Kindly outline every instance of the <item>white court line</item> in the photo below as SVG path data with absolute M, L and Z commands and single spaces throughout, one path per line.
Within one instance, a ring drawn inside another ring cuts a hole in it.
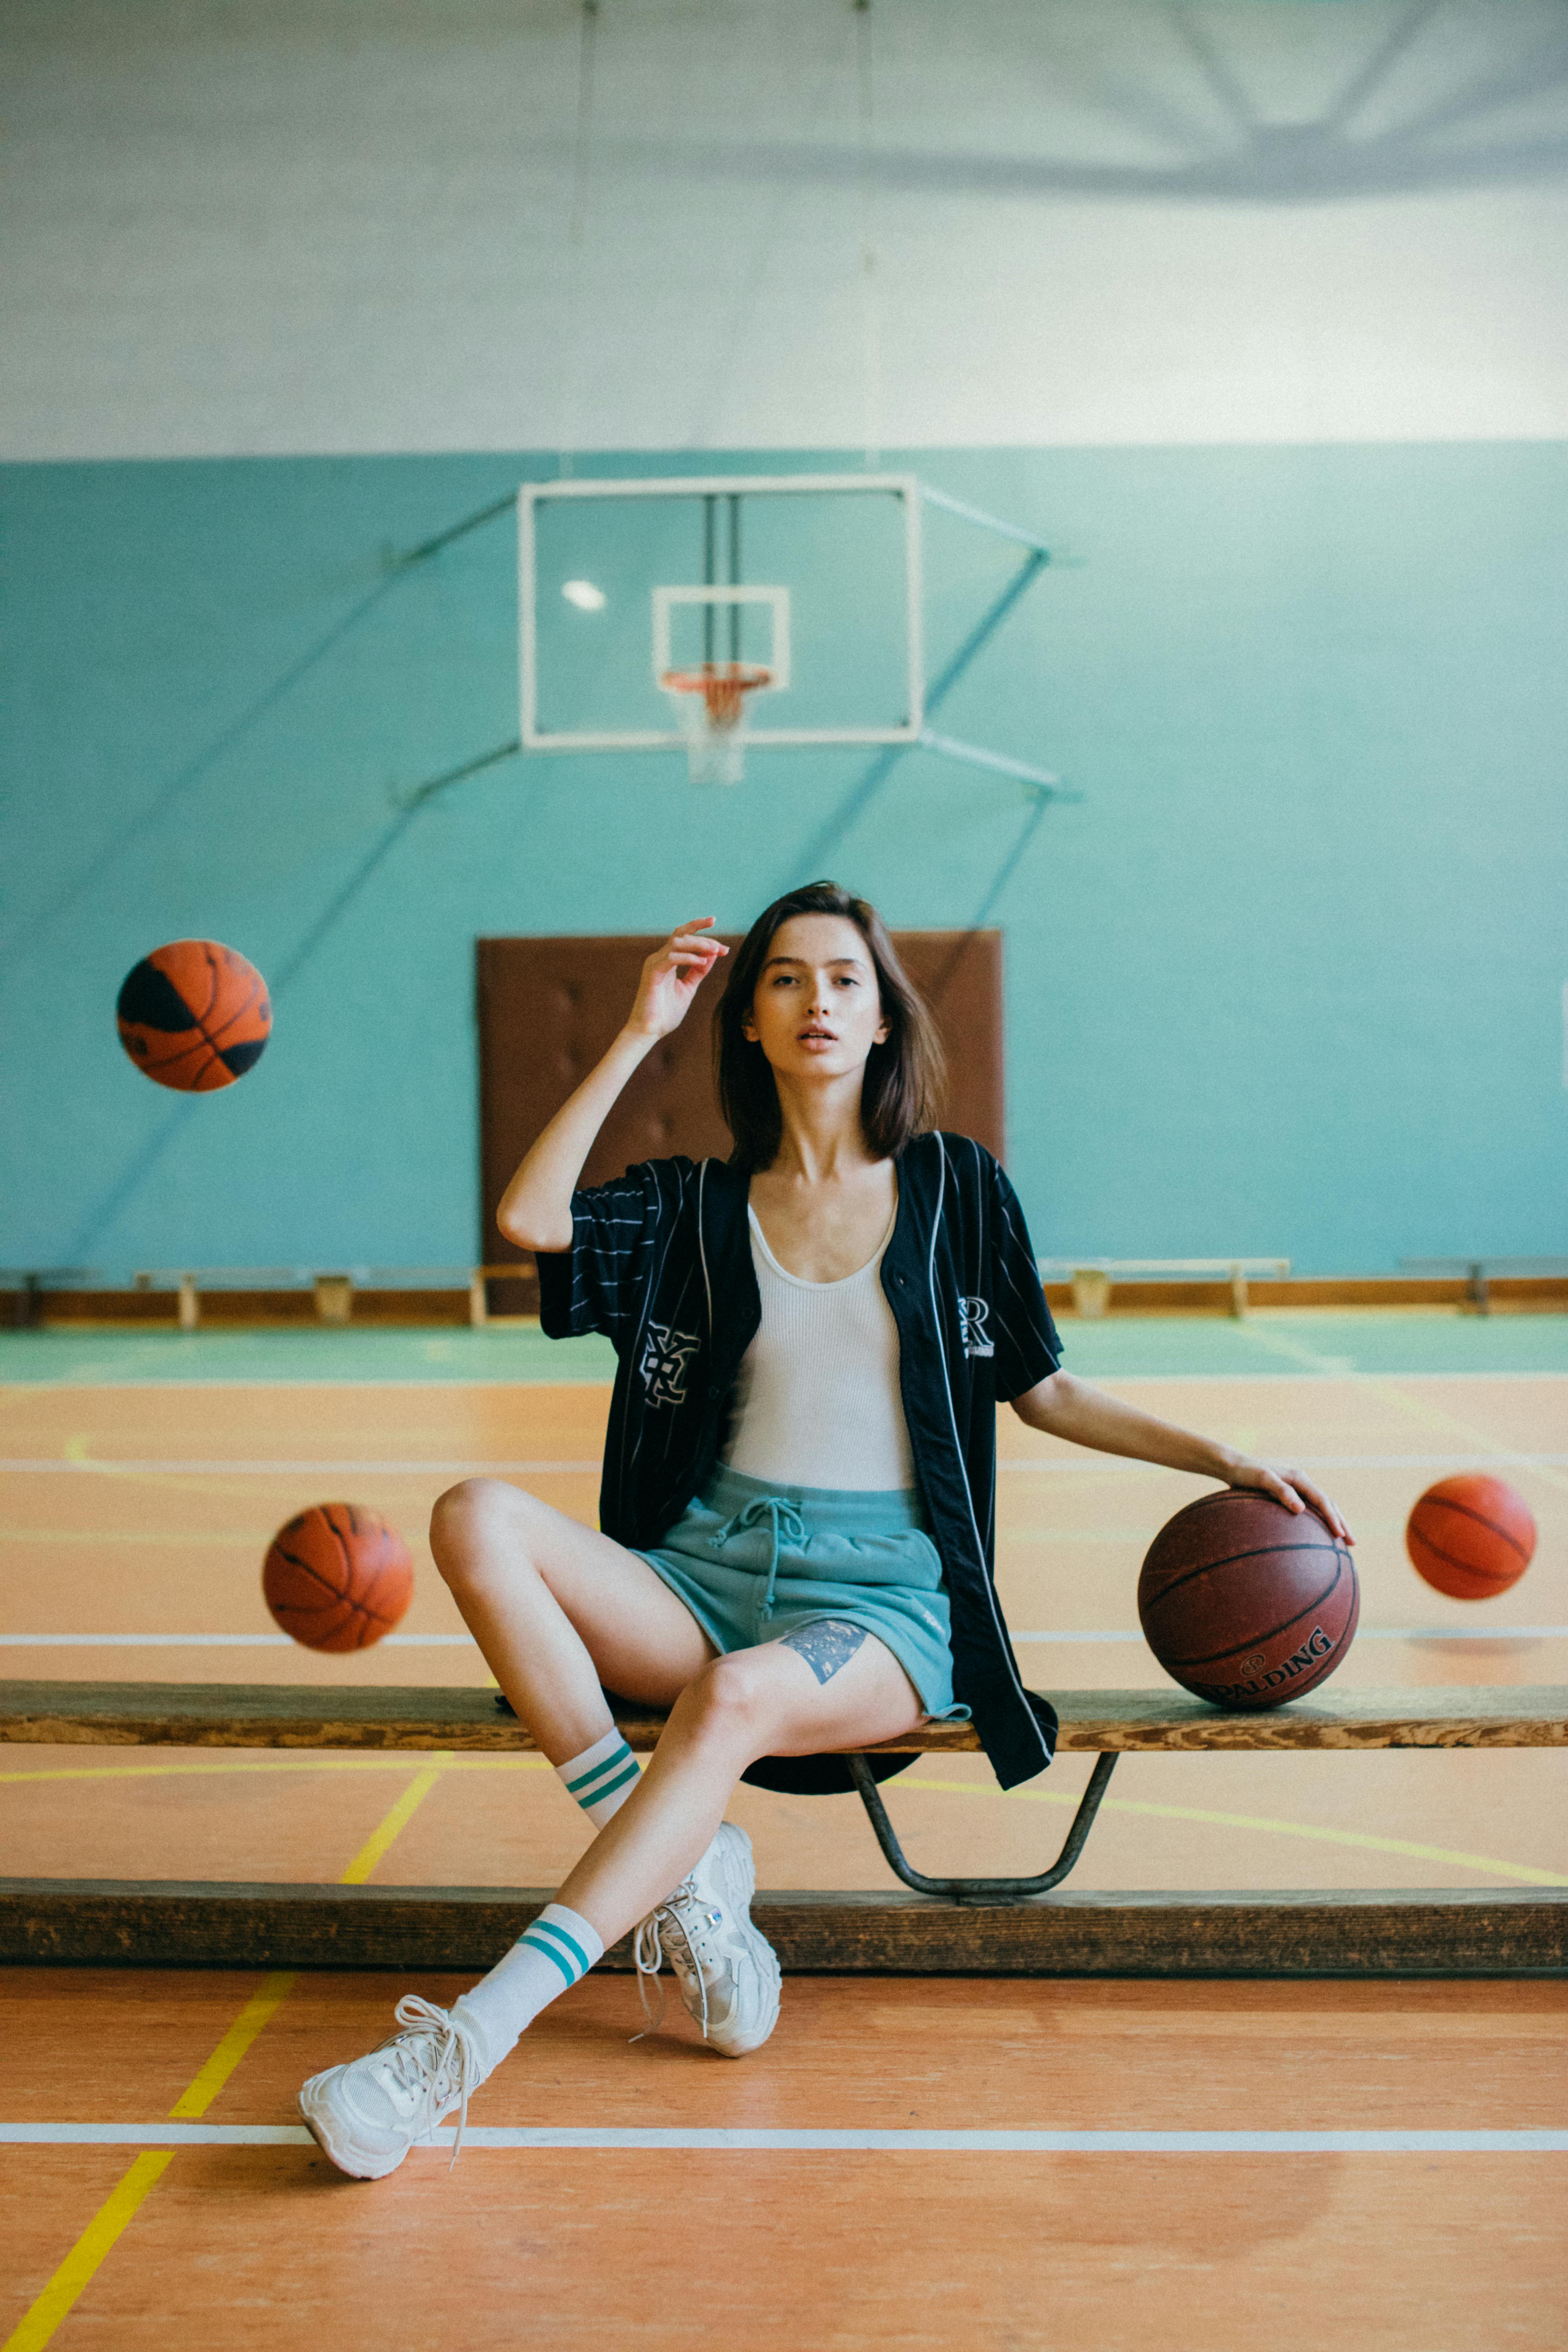
M 281 1633 L 217 1633 L 170 1634 L 132 1633 L 58 1634 L 0 1633 L 0 1646 L 66 1647 L 296 1647 L 293 1637 Z M 1552 1639 L 1568 1637 L 1568 1624 L 1436 1628 L 1359 1627 L 1356 1641 L 1405 1640 L 1497 1640 Z M 1121 1628 L 1083 1631 L 1012 1631 L 1014 1643 L 1142 1643 L 1145 1637 L 1139 1632 Z M 400 1634 L 384 1635 L 378 1647 L 399 1646 L 413 1648 L 474 1646 L 470 1634 Z
M 1486 1454 L 1314 1454 L 1290 1452 L 1290 1464 L 1302 1469 L 1340 1469 L 1344 1468 L 1485 1470 L 1506 1466 L 1568 1466 L 1568 1454 L 1521 1451 L 1500 1448 Z M 1016 1474 L 1064 1473 L 1091 1468 L 1103 1472 L 1108 1458 L 1102 1455 L 1090 1456 L 1086 1449 L 1072 1457 L 998 1459 L 999 1473 Z M 1163 1465 L 1111 1457 L 1117 1470 L 1144 1472 L 1162 1469 Z
M 1511 1625 L 1468 1628 L 1383 1627 L 1360 1626 L 1353 1638 L 1355 1642 L 1387 1640 L 1466 1640 L 1549 1639 L 1568 1636 L 1568 1625 Z M 1142 1633 L 1128 1630 L 1064 1631 L 1008 1631 L 1014 1643 L 1143 1643 Z
M 0 1457 L 0 1473 L 43 1475 L 598 1475 L 600 1460 L 467 1460 L 219 1458 L 101 1458 Z M 1568 1454 L 1500 1450 L 1486 1454 L 1441 1454 L 1291 1455 L 1292 1462 L 1304 1470 L 1339 1468 L 1479 1470 L 1507 1466 L 1568 1466 Z M 1161 1465 L 1080 1453 L 1069 1457 L 999 1459 L 999 1475 L 1069 1475 L 1086 1472 L 1147 1475 Z
M 1447 2129 L 1300 2131 L 1014 2130 L 870 2130 L 656 2127 L 468 2127 L 464 2149 L 537 2149 L 653 2152 L 664 2150 L 934 2153 L 1384 2154 L 1510 2154 L 1568 2153 L 1568 2129 L 1467 2130 Z M 0 2144 L 170 2147 L 311 2146 L 311 2137 L 302 2126 L 219 2126 L 161 2122 L 150 2124 L 0 2123 Z M 456 2134 L 444 2129 L 423 2147 L 445 2155 Z
M 173 1634 L 121 1633 L 107 1634 L 57 1634 L 0 1633 L 0 1646 L 136 1647 L 189 1647 L 263 1646 L 297 1647 L 292 1636 L 282 1633 L 215 1633 Z M 471 1634 L 387 1634 L 377 1646 L 431 1647 L 452 1646 L 474 1647 Z
M 258 1475 L 363 1475 L 385 1474 L 418 1475 L 599 1474 L 603 1465 L 598 1459 L 572 1461 L 421 1460 L 257 1459 L 95 1458 L 81 1460 L 50 1457 L 43 1458 L 0 1458 L 0 1472 L 20 1475 L 100 1475 L 105 1474 Z

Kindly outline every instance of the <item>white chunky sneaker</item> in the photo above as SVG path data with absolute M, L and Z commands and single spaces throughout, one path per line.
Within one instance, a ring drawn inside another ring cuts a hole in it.
M 689 1875 L 637 1929 L 634 1949 L 645 2010 L 654 2026 L 659 2021 L 648 2007 L 645 1979 L 657 1978 L 662 1958 L 668 1957 L 687 2011 L 700 2026 L 709 2046 L 723 2055 L 738 2058 L 758 2049 L 772 2034 L 780 2011 L 781 1969 L 775 1952 L 749 1917 L 749 1905 L 756 1885 L 751 1839 L 741 1828 L 725 1822 Z
M 453 2161 L 461 2144 L 469 2095 L 485 2077 L 474 2035 L 447 2011 L 412 1994 L 399 2000 L 395 2013 L 401 2031 L 364 2057 L 331 2068 L 307 2080 L 299 2095 L 300 2111 L 315 2139 L 337 2168 L 355 2179 L 379 2179 L 395 2170 L 412 2147 L 455 2110 L 460 2116 Z

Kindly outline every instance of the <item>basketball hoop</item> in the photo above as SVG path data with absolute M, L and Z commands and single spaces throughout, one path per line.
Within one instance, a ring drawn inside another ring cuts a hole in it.
M 686 741 L 689 780 L 694 783 L 731 785 L 742 781 L 747 694 L 773 685 L 775 673 L 764 665 L 706 661 L 693 669 L 662 671 L 659 686 L 669 696 Z

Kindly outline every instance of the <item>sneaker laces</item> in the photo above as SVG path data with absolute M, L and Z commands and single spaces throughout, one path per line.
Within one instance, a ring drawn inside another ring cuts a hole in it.
M 706 1930 L 721 1922 L 723 1911 L 700 1907 L 692 1878 L 688 1876 L 668 1898 L 638 1924 L 633 1942 L 639 1995 L 647 2021 L 643 2032 L 630 2038 L 635 2042 L 658 2029 L 665 2016 L 666 2000 L 659 1972 L 664 1958 L 663 1935 L 671 1931 L 678 1941 L 669 1953 L 672 1969 L 679 1972 L 680 1948 L 700 1992 L 702 2036 L 708 2038 L 709 2003 L 704 1961 L 713 1957 Z M 650 2000 L 647 1986 L 651 1978 L 658 1993 L 657 2014 Z
M 388 2054 L 386 2069 L 398 2087 L 418 2098 L 416 2139 L 426 2137 L 439 2126 L 442 2092 L 459 2099 L 458 2122 L 449 2171 L 455 2164 L 463 2143 L 470 2093 L 483 2080 L 479 2055 L 468 2031 L 446 2011 L 418 1996 L 406 1995 L 398 2001 L 394 2014 L 402 2031 L 379 2046 Z

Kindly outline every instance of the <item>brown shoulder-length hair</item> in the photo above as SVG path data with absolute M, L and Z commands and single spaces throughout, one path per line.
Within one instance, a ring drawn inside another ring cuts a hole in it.
M 931 1016 L 899 960 L 884 921 L 874 907 L 829 880 L 799 887 L 778 898 L 758 918 L 729 965 L 726 986 L 714 1013 L 715 1076 L 720 1107 L 735 1143 L 731 1164 L 747 1170 L 767 1168 L 776 1157 L 782 1139 L 781 1113 L 774 1076 L 759 1044 L 746 1041 L 743 1032 L 772 943 L 782 924 L 796 915 L 826 914 L 852 921 L 864 939 L 875 969 L 888 1038 L 871 1048 L 863 1076 L 861 1115 L 868 1147 L 879 1157 L 893 1157 L 936 1119 L 944 1075 L 942 1052 Z

